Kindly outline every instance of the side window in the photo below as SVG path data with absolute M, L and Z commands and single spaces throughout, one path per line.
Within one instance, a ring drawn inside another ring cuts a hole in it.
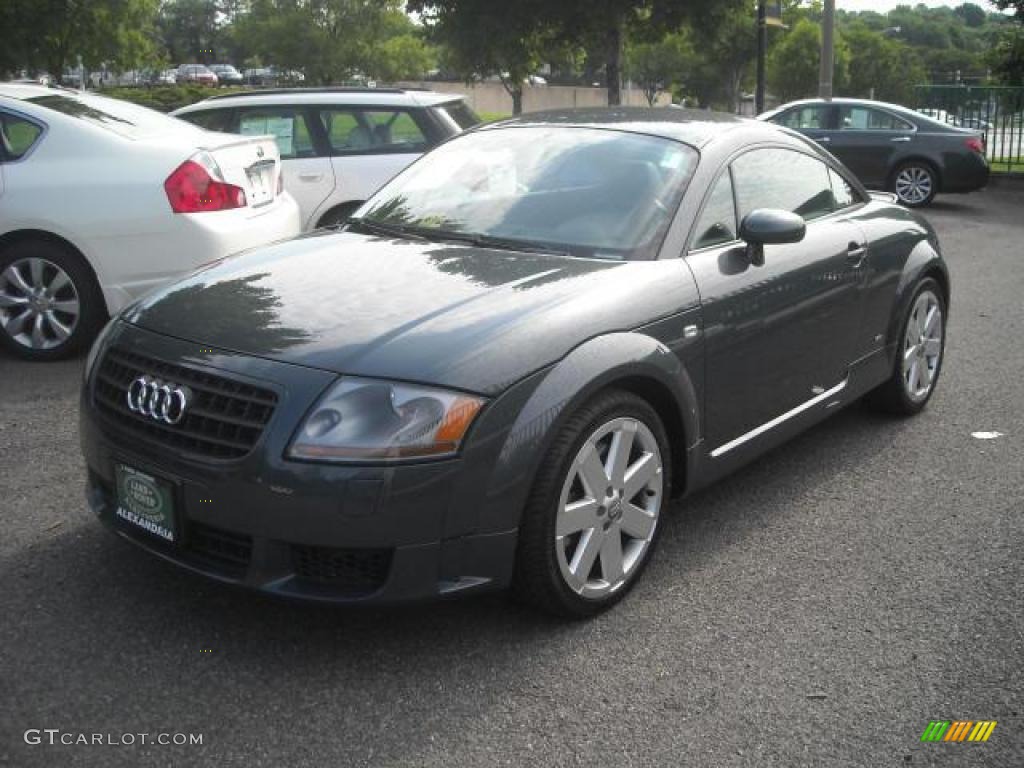
M 818 105 L 811 105 L 792 109 L 778 116 L 774 120 L 777 124 L 794 129 L 828 129 L 826 107 Z
M 336 152 L 355 152 L 364 151 L 372 144 L 372 137 L 369 130 L 365 129 L 356 116 L 355 112 L 351 110 L 330 109 L 320 111 L 320 118 L 326 131 L 331 148 Z
M 736 239 L 736 214 L 733 193 L 733 187 L 730 175 L 726 170 L 716 183 L 695 227 L 695 236 L 690 249 L 698 249 L 729 242 Z
M 239 120 L 238 134 L 247 135 L 273 135 L 282 159 L 315 157 L 316 153 L 305 118 L 301 112 L 291 108 L 269 108 L 242 111 Z
M 841 130 L 877 130 L 908 131 L 913 130 L 913 126 L 900 118 L 887 112 L 860 106 L 841 105 L 839 116 L 839 126 Z
M 319 113 L 332 148 L 336 153 L 385 152 L 424 152 L 427 147 L 427 139 L 410 113 L 400 110 L 373 110 L 325 109 Z
M 28 152 L 41 136 L 43 129 L 37 124 L 13 115 L 0 113 L 0 156 L 0 160 L 12 161 L 20 159 Z
M 829 168 L 828 171 L 835 203 L 835 206 L 837 210 L 855 205 L 861 202 L 860 196 L 848 182 L 840 174 Z
M 835 208 L 828 168 L 824 163 L 800 152 L 778 148 L 767 148 L 750 151 L 735 160 L 732 167 L 740 220 L 753 210 L 761 208 L 783 209 L 800 215 L 806 220 L 812 220 L 832 212 Z
M 230 110 L 224 109 L 218 110 L 207 110 L 180 115 L 180 118 L 207 130 L 214 131 L 230 131 L 229 120 L 231 114 Z

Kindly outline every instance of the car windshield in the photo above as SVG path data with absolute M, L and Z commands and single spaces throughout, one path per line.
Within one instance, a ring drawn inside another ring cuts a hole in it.
M 671 140 L 621 131 L 563 126 L 512 126 L 465 134 L 427 154 L 372 197 L 356 215 L 355 224 L 430 238 L 469 240 L 484 245 L 549 249 L 580 256 L 617 259 L 653 258 L 697 164 L 698 153 L 688 146 Z

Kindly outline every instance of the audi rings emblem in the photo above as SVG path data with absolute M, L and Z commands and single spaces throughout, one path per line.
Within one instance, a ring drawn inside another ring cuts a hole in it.
M 135 379 L 128 388 L 126 400 L 130 410 L 143 416 L 172 425 L 177 425 L 182 421 L 193 397 L 191 390 L 186 386 L 164 381 L 144 375 Z

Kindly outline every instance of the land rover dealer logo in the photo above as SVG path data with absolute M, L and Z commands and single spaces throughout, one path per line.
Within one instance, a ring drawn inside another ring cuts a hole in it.
M 126 395 L 127 405 L 132 412 L 172 425 L 180 424 L 192 400 L 192 391 L 187 387 L 144 375 L 135 379 L 128 388 Z
M 154 520 L 163 520 L 162 514 L 163 502 L 158 488 L 145 478 L 136 475 L 125 478 L 124 485 L 125 500 L 135 513 Z

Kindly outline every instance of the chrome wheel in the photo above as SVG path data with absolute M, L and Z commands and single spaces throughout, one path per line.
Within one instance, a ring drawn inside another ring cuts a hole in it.
M 906 393 L 913 402 L 919 402 L 927 398 L 933 386 L 941 362 L 943 326 L 941 305 L 936 295 L 928 290 L 921 292 L 915 301 L 907 323 L 902 354 L 902 376 Z
M 657 440 L 650 429 L 638 419 L 622 417 L 605 423 L 590 435 L 576 454 L 562 488 L 556 520 L 555 545 L 559 567 L 566 584 L 576 593 L 586 598 L 597 599 L 619 590 L 642 563 L 655 533 L 663 497 L 663 460 Z
M 70 338 L 78 323 L 81 309 L 78 291 L 67 273 L 51 261 L 36 256 L 13 261 L 0 274 L 0 325 L 9 337 L 22 346 L 34 350 L 52 349 L 63 344 Z
M 919 205 L 924 203 L 932 196 L 934 183 L 932 175 L 926 168 L 919 166 L 907 166 L 899 171 L 895 180 L 895 190 L 900 201 L 910 205 Z

